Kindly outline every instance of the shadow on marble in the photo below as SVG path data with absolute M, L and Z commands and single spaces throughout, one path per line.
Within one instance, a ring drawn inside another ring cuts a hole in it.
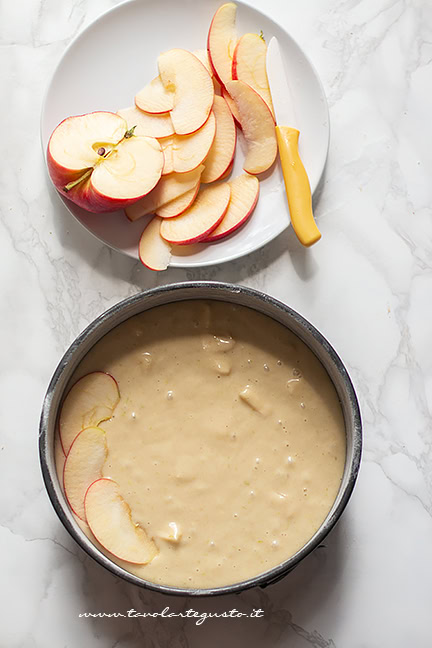
M 247 648 L 274 648 L 288 645 L 292 648 L 306 648 L 311 645 L 323 648 L 333 648 L 333 641 L 320 635 L 315 626 L 315 620 L 319 615 L 322 607 L 336 619 L 340 598 L 338 587 L 344 568 L 348 520 L 343 518 L 323 543 L 294 570 L 278 583 L 263 589 L 257 588 L 235 595 L 201 599 L 189 597 L 172 597 L 145 590 L 128 584 L 112 575 L 78 550 L 83 562 L 82 592 L 76 589 L 79 579 L 71 581 L 70 596 L 74 599 L 74 608 L 84 612 L 126 613 L 132 609 L 140 613 L 160 612 L 168 606 L 170 612 L 184 612 L 191 608 L 199 613 L 220 613 L 234 609 L 248 614 L 255 608 L 264 610 L 264 618 L 252 618 L 228 619 L 208 618 L 202 625 L 197 625 L 193 619 L 175 618 L 77 618 L 77 623 L 90 625 L 92 635 L 97 636 L 104 646 L 120 646 L 124 648 L 157 648 L 164 646 L 172 648 Z

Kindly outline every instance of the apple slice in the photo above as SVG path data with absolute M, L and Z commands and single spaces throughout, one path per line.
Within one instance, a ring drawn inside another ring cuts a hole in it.
M 172 218 L 178 216 L 191 206 L 197 196 L 200 186 L 200 182 L 198 182 L 194 188 L 184 194 L 160 207 L 156 211 L 156 215 L 162 218 Z
M 166 89 L 174 92 L 174 106 L 170 113 L 175 132 L 179 135 L 185 135 L 195 132 L 207 121 L 212 107 L 214 95 L 214 88 L 212 80 L 206 68 L 196 56 L 183 49 L 173 49 L 161 54 L 158 59 L 159 72 L 163 84 Z
M 79 433 L 73 442 L 66 458 L 63 474 L 63 482 L 65 494 L 69 504 L 74 513 L 81 519 L 85 521 L 84 499 L 88 488 L 94 481 L 102 477 L 102 469 L 108 452 L 105 433 L 100 427 L 91 427 L 83 430 Z
M 193 51 L 192 50 L 192 54 L 197 57 L 204 66 L 208 72 L 211 77 L 213 77 L 213 70 L 210 61 L 208 53 L 209 52 L 205 49 L 198 49 Z
M 173 156 L 173 152 L 174 136 L 170 136 L 159 139 L 160 144 L 164 155 L 164 164 L 162 172 L 162 176 L 167 175 L 173 173 L 174 169 Z
M 95 112 L 89 114 L 71 117 L 61 122 L 54 131 L 48 143 L 47 162 L 50 176 L 58 191 L 86 210 L 93 212 L 104 212 L 116 210 L 134 202 L 151 191 L 161 177 L 164 160 L 159 142 L 153 138 L 135 136 L 132 130 L 128 130 L 126 121 L 118 114 L 107 112 Z
M 239 112 L 235 103 L 227 91 L 223 86 L 222 89 L 221 93 L 223 98 L 224 98 L 228 105 L 235 121 L 238 127 L 241 129 L 240 117 Z
M 103 478 L 96 481 L 88 488 L 85 498 L 85 511 L 88 524 L 94 536 L 104 548 L 119 559 L 136 564 L 147 564 L 158 554 L 158 550 L 154 542 L 149 538 L 144 530 L 133 522 L 130 508 L 120 494 L 118 485 L 115 481 Z
M 141 201 L 129 206 L 125 211 L 129 220 L 134 221 L 145 215 L 153 213 L 159 208 L 189 191 L 195 188 L 200 179 L 201 174 L 205 167 L 201 164 L 198 168 L 186 173 L 178 174 L 174 173 L 162 177 L 160 181 L 152 192 Z
M 270 168 L 276 159 L 277 151 L 277 145 L 274 118 L 268 106 L 259 94 L 243 81 L 235 80 L 227 83 L 227 89 L 238 109 L 243 132 L 247 145 L 247 151 L 243 169 L 247 172 L 253 174 L 259 174 Z
M 226 183 L 205 188 L 200 192 L 192 206 L 181 215 L 175 218 L 169 219 L 164 219 L 161 224 L 160 234 L 165 240 L 174 244 L 185 245 L 198 242 L 206 238 L 211 231 L 216 228 L 221 221 L 228 207 L 230 196 L 230 186 Z
M 216 241 L 227 236 L 232 233 L 245 223 L 252 213 L 257 203 L 259 195 L 259 180 L 255 176 L 247 174 L 243 174 L 228 183 L 231 190 L 231 196 L 227 212 L 218 227 L 214 229 L 206 239 L 206 242 Z
M 156 138 L 163 138 L 171 135 L 175 132 L 168 112 L 160 115 L 147 113 L 136 107 L 136 105 L 128 108 L 118 110 L 117 113 L 127 122 L 128 131 L 134 127 L 134 135 L 139 136 L 144 136 Z
M 149 223 L 144 230 L 140 238 L 138 251 L 141 262 L 150 269 L 156 271 L 162 271 L 167 269 L 171 258 L 171 244 L 161 237 L 160 231 L 161 219 L 156 216 Z
M 267 77 L 266 64 L 267 46 L 263 38 L 257 34 L 251 33 L 247 33 L 241 37 L 236 46 L 234 53 L 232 67 L 232 79 L 243 81 L 253 88 L 263 99 L 267 104 L 273 115 L 274 113 L 270 90 Z
M 206 183 L 211 183 L 221 178 L 226 172 L 233 160 L 236 146 L 236 130 L 234 121 L 230 110 L 226 102 L 223 97 L 215 96 L 214 98 L 213 111 L 216 118 L 216 136 L 209 153 L 204 163 L 205 168 L 201 176 L 201 182 Z
M 164 154 L 164 166 L 162 175 L 172 172 L 179 173 L 186 173 L 196 168 L 204 161 L 208 154 L 215 138 L 216 132 L 216 122 L 215 115 L 211 112 L 208 119 L 202 127 L 195 132 L 189 135 L 173 135 L 168 138 L 161 139 L 161 144 Z
M 166 113 L 172 110 L 174 106 L 174 93 L 170 88 L 165 88 L 159 75 L 139 92 L 135 95 L 135 103 L 138 108 L 148 113 L 157 114 Z
M 101 371 L 97 371 L 86 375 L 80 379 L 72 386 L 65 399 L 61 408 L 59 420 L 59 435 L 64 453 L 67 455 L 74 440 L 81 430 L 90 427 L 96 427 L 103 421 L 111 417 L 120 399 L 120 396 L 117 383 L 112 376 Z
M 232 63 L 235 47 L 237 42 L 236 25 L 236 11 L 237 7 L 234 3 L 230 2 L 222 5 L 216 12 L 212 20 L 209 31 L 207 47 L 210 61 L 215 75 L 217 79 L 222 86 L 226 86 L 226 83 L 232 79 Z

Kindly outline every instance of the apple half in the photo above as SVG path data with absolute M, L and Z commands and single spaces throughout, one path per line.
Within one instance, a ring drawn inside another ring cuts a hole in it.
M 76 437 L 71 446 L 65 461 L 63 473 L 63 482 L 65 494 L 69 504 L 74 513 L 81 519 L 85 521 L 84 499 L 88 488 L 93 482 L 102 477 L 102 471 L 108 452 L 105 433 L 100 427 L 91 427 L 83 430 Z
M 268 106 L 259 94 L 243 81 L 235 80 L 227 82 L 227 90 L 238 108 L 243 133 L 247 146 L 246 156 L 243 168 L 247 172 L 254 175 L 262 173 L 269 169 L 275 161 L 277 154 L 277 144 L 274 118 Z
M 160 207 L 155 211 L 156 215 L 162 218 L 172 218 L 178 216 L 191 206 L 197 196 L 200 186 L 200 182 L 198 181 L 195 187 L 184 194 Z
M 97 427 L 102 421 L 107 420 L 111 417 L 120 399 L 120 395 L 117 382 L 111 375 L 100 371 L 87 374 L 77 381 L 69 391 L 62 405 L 59 418 L 59 431 L 60 441 L 66 457 L 74 440 L 83 429 L 91 427 Z
M 189 191 L 196 188 L 197 183 L 199 183 L 201 174 L 204 169 L 204 165 L 202 165 L 187 173 L 178 174 L 174 173 L 162 177 L 160 181 L 154 189 L 146 196 L 141 200 L 130 206 L 125 210 L 127 216 L 130 221 L 134 221 L 143 216 L 148 214 L 155 213 L 159 208 Z
M 273 115 L 274 113 L 270 90 L 267 76 L 266 65 L 267 46 L 263 38 L 257 34 L 251 33 L 246 33 L 239 40 L 234 51 L 232 66 L 232 79 L 243 81 L 255 90 L 267 104 Z
M 162 271 L 167 269 L 171 258 L 171 244 L 166 241 L 160 234 L 161 218 L 154 216 L 144 230 L 140 238 L 138 249 L 139 258 L 143 265 L 152 270 L 157 271 Z
M 163 154 L 159 142 L 154 138 L 134 136 L 133 130 L 128 130 L 127 123 L 120 115 L 109 112 L 94 112 L 87 114 L 67 118 L 56 127 L 49 140 L 47 154 L 48 170 L 52 181 L 59 192 L 86 210 L 92 212 L 104 212 L 116 210 L 136 201 L 151 191 L 160 179 L 164 162 Z
M 147 564 L 159 553 L 155 544 L 141 527 L 133 522 L 130 508 L 119 492 L 118 484 L 113 480 L 102 478 L 90 485 L 85 496 L 85 512 L 87 521 L 91 531 L 100 544 L 108 551 L 119 559 L 136 564 Z
M 231 196 L 227 211 L 220 224 L 211 233 L 206 239 L 206 242 L 211 242 L 219 240 L 233 233 L 246 222 L 253 212 L 257 203 L 259 195 L 259 181 L 257 177 L 249 174 L 244 174 L 228 182 L 231 190 Z
M 237 8 L 234 3 L 230 2 L 222 5 L 215 13 L 211 23 L 208 35 L 207 47 L 210 60 L 215 76 L 223 88 L 228 81 L 232 80 L 232 61 L 237 41 L 236 26 L 236 12 Z
M 170 88 L 165 88 L 159 75 L 140 91 L 135 96 L 135 103 L 138 108 L 148 113 L 157 114 L 166 113 L 172 110 L 174 106 L 174 93 Z
M 160 115 L 147 113 L 135 106 L 117 110 L 117 113 L 126 121 L 128 130 L 134 128 L 134 135 L 139 136 L 158 138 L 168 137 L 174 133 L 174 129 L 168 112 Z
M 164 219 L 161 223 L 160 232 L 162 237 L 168 242 L 179 245 L 185 245 L 198 242 L 204 239 L 216 228 L 223 218 L 228 207 L 230 196 L 230 186 L 226 183 L 209 186 L 199 192 L 197 197 L 192 206 L 176 218 Z
M 236 130 L 234 121 L 230 110 L 226 102 L 223 97 L 214 96 L 213 110 L 216 120 L 216 135 L 209 153 L 204 162 L 204 170 L 201 176 L 201 183 L 210 183 L 220 179 L 227 171 L 233 161 L 236 145 Z
M 172 49 L 159 55 L 158 63 L 160 78 L 166 90 L 174 93 L 174 105 L 170 113 L 175 132 L 179 135 L 185 135 L 195 132 L 207 121 L 212 107 L 214 95 L 214 88 L 212 80 L 206 68 L 196 56 L 184 49 Z

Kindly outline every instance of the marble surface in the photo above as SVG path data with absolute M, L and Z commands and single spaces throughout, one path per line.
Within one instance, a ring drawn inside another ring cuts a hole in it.
M 432 84 L 432 6 L 428 0 L 251 0 L 251 4 L 274 16 L 292 33 L 317 67 L 328 96 L 332 127 L 331 147 L 323 188 L 314 205 L 324 239 L 309 251 L 301 249 L 289 231 L 261 251 L 229 265 L 194 271 L 173 270 L 156 275 L 98 243 L 71 218 L 47 180 L 39 139 L 39 116 L 44 89 L 57 61 L 70 39 L 116 0 L 23 0 L 1 4 L 2 147 L 0 256 L 1 262 L 1 410 L 0 472 L 1 478 L 0 645 L 5 648 L 66 648 L 149 647 L 194 648 L 228 646 L 311 648 L 425 648 L 432 645 L 432 341 L 432 169 L 430 127 Z M 359 481 L 349 507 L 324 545 L 278 585 L 232 597 L 198 601 L 162 597 L 117 581 L 82 553 L 66 533 L 52 509 L 41 480 L 37 450 L 38 419 L 45 389 L 59 358 L 71 341 L 93 318 L 120 299 L 148 287 L 184 279 L 226 279 L 264 290 L 300 311 L 326 335 L 344 359 L 358 391 L 364 420 L 365 450 Z M 206 620 L 200 627 L 185 619 L 78 618 L 81 612 L 159 611 L 168 605 L 172 611 L 210 611 L 264 609 L 263 619 Z

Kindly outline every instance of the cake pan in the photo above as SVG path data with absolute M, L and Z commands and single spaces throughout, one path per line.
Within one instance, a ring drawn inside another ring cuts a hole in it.
M 341 516 L 352 493 L 359 471 L 362 448 L 362 429 L 359 405 L 351 380 L 342 361 L 330 344 L 318 330 L 298 313 L 283 303 L 259 291 L 233 284 L 203 281 L 171 284 L 145 291 L 121 301 L 94 320 L 75 340 L 61 359 L 52 377 L 44 399 L 40 422 L 39 439 L 39 449 L 42 474 L 49 497 L 60 520 L 73 538 L 91 557 L 115 575 L 132 584 L 171 595 L 208 596 L 236 593 L 257 586 L 265 587 L 281 579 L 322 542 Z M 303 341 L 317 357 L 327 372 L 337 392 L 343 413 L 346 437 L 346 455 L 344 471 L 340 489 L 331 509 L 322 524 L 313 536 L 302 548 L 289 558 L 275 567 L 248 580 L 220 587 L 201 589 L 170 587 L 149 582 L 128 572 L 109 559 L 90 541 L 77 524 L 67 502 L 58 479 L 55 463 L 54 445 L 57 420 L 61 403 L 75 369 L 90 349 L 108 332 L 129 318 L 154 307 L 175 302 L 196 299 L 214 300 L 237 304 L 254 309 L 278 321 Z

